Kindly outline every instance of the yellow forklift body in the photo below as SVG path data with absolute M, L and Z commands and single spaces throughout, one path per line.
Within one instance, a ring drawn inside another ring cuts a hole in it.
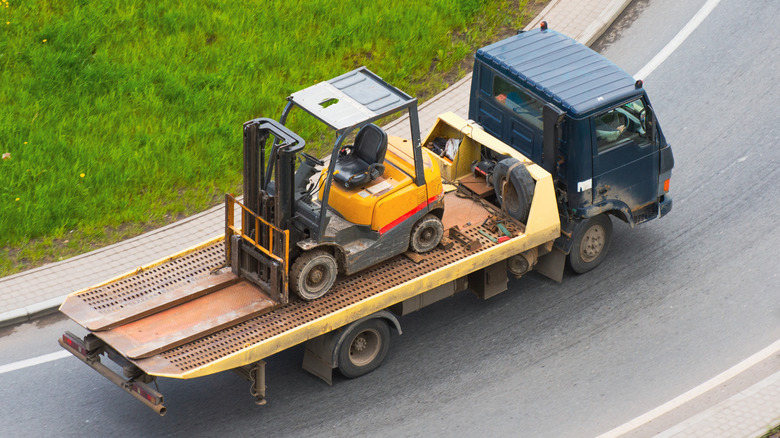
M 412 177 L 415 173 L 411 141 L 392 136 L 388 138 L 388 148 L 385 160 L 384 174 L 367 185 L 348 189 L 337 183 L 332 184 L 329 199 L 329 205 L 350 222 L 361 225 L 370 225 L 372 230 L 382 233 L 425 206 L 434 198 L 440 195 L 442 191 L 441 177 L 438 165 L 427 150 L 423 149 L 423 164 L 426 184 L 419 187 L 414 184 Z M 318 197 L 322 200 L 324 187 L 321 186 Z M 322 177 L 327 174 L 327 166 L 322 172 Z

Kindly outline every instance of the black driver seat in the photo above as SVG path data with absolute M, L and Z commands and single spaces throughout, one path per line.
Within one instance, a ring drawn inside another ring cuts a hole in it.
M 383 163 L 387 149 L 387 134 L 379 127 L 373 124 L 367 124 L 360 129 L 355 138 L 354 149 L 351 154 L 337 157 L 334 179 L 346 188 L 354 187 L 364 184 L 377 178 L 383 173 L 385 168 Z

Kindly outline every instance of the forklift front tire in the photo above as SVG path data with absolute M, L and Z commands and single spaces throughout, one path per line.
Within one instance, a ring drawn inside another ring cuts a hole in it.
M 420 253 L 427 252 L 434 249 L 440 242 L 444 232 L 443 225 L 439 218 L 431 214 L 427 214 L 420 219 L 412 228 L 410 239 L 410 245 L 413 251 Z
M 290 284 L 292 289 L 298 296 L 307 301 L 311 301 L 319 298 L 329 291 L 336 279 L 338 271 L 338 267 L 335 257 L 328 252 L 320 249 L 317 249 L 305 252 L 299 256 L 293 264 L 290 273 Z

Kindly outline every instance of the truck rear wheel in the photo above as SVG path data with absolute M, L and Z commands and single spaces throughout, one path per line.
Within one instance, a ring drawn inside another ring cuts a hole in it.
M 612 230 L 612 226 L 610 218 L 605 214 L 601 214 L 588 219 L 586 222 L 575 234 L 571 251 L 569 255 L 569 261 L 572 268 L 576 273 L 581 274 L 589 271 L 595 268 L 605 259 L 611 242 Z
M 373 318 L 365 321 L 351 328 L 348 332 L 339 348 L 338 367 L 341 373 L 348 378 L 355 378 L 366 374 L 377 368 L 383 361 L 389 349 L 390 330 L 387 323 L 383 319 Z
M 291 287 L 296 294 L 304 300 L 309 301 L 319 298 L 329 291 L 336 279 L 338 271 L 336 259 L 329 253 L 320 249 L 317 249 L 305 252 L 299 256 L 293 264 L 290 273 L 290 283 Z

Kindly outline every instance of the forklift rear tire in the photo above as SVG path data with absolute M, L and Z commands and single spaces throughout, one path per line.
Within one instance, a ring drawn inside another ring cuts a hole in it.
M 431 214 L 427 214 L 420 219 L 412 228 L 410 239 L 410 245 L 413 251 L 420 253 L 431 251 L 438 245 L 441 240 L 444 231 L 442 222 L 439 218 Z
M 290 283 L 291 287 L 296 294 L 304 300 L 309 301 L 319 298 L 329 291 L 336 279 L 338 271 L 338 266 L 335 257 L 326 251 L 319 249 L 309 251 L 305 252 L 299 256 L 293 264 L 290 273 Z
M 390 331 L 387 323 L 383 319 L 376 318 L 365 321 L 351 328 L 345 337 L 339 348 L 338 359 L 338 367 L 342 375 L 348 378 L 355 378 L 366 374 L 377 368 L 383 361 L 389 349 Z
M 578 274 L 582 274 L 591 270 L 598 266 L 606 257 L 611 242 L 612 232 L 612 224 L 610 218 L 605 214 L 600 214 L 589 219 L 575 234 L 572 247 L 569 256 L 569 262 L 572 269 Z

